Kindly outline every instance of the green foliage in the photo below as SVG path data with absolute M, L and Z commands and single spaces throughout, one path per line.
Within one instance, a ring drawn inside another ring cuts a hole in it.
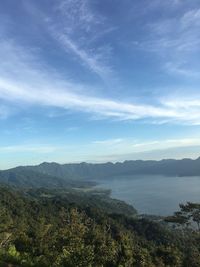
M 193 226 L 195 222 L 197 228 L 200 232 L 200 205 L 199 203 L 195 203 L 187 202 L 187 204 L 180 204 L 180 211 L 174 213 L 174 216 L 167 217 L 165 220 L 165 221 L 170 222 L 181 225 L 185 225 L 186 227 Z
M 0 191 L 0 266 L 49 267 L 143 267 L 171 267 L 169 266 L 184 267 L 188 266 L 195 267 L 200 266 L 200 237 L 198 231 L 184 231 L 174 230 L 146 219 L 141 219 L 123 214 L 114 213 L 121 204 L 115 202 L 103 201 L 101 197 L 94 196 L 78 193 L 78 197 L 74 192 L 59 191 L 53 193 L 51 190 L 17 191 L 1 186 Z M 184 212 L 189 212 L 194 216 L 197 206 L 190 205 L 189 207 L 184 207 Z M 109 205 L 113 208 L 113 214 Z M 105 205 L 107 208 L 101 207 Z

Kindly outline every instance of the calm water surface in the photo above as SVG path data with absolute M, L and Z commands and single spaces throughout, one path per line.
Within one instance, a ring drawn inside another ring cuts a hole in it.
M 179 203 L 184 203 L 187 201 L 196 202 L 200 202 L 200 177 L 175 177 L 153 176 L 123 176 L 114 177 L 105 179 L 102 179 L 98 187 L 111 189 L 112 191 L 111 197 L 123 200 L 132 205 L 137 209 L 139 213 L 151 214 L 160 215 L 167 215 L 171 214 L 179 208 Z

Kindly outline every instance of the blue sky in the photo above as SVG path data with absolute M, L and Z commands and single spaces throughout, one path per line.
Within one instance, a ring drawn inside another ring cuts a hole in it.
M 126 159 L 149 159 L 195 157 L 200 156 L 200 50 L 200 8 L 198 0 L 152 0 L 56 0 L 2 0 L 0 11 L 0 106 L 0 168 L 3 169 L 18 165 L 35 164 L 45 161 L 70 162 L 88 161 L 92 162 L 115 161 L 122 161 Z

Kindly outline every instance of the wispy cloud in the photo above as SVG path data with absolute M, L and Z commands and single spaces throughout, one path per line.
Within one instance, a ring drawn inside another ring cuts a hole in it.
M 61 14 L 63 15 L 66 21 L 68 32 L 73 33 L 73 29 L 76 27 L 86 32 L 94 31 L 94 26 L 103 24 L 105 20 L 104 18 L 97 13 L 94 13 L 94 9 L 93 11 L 91 7 L 91 3 L 87 0 L 59 0 L 56 4 L 54 8 Z
M 166 149 L 176 147 L 181 147 L 197 145 L 199 146 L 200 144 L 200 138 L 184 138 L 180 139 L 174 139 L 158 140 L 148 141 L 146 142 L 136 143 L 131 146 L 135 149 L 136 149 L 135 151 L 139 152 L 155 150 L 156 149 Z
M 68 54 L 73 53 L 79 61 L 81 65 L 85 66 L 91 71 L 96 74 L 105 81 L 114 71 L 109 63 L 108 64 L 110 51 L 113 49 L 108 45 L 103 45 L 97 44 L 93 45 L 93 41 L 100 36 L 99 31 L 104 35 L 114 29 L 114 28 L 110 26 L 105 23 L 105 19 L 97 13 L 94 12 L 91 7 L 91 3 L 87 0 L 73 0 L 75 1 L 67 0 L 61 0 L 58 5 L 55 6 L 56 13 L 59 18 L 59 21 L 54 18 L 48 17 L 48 20 L 46 17 L 46 26 L 52 36 Z
M 71 82 L 61 77 L 56 72 L 45 65 L 38 63 L 33 52 L 28 51 L 12 42 L 7 41 L 6 43 L 0 44 L 0 57 L 5 58 L 4 62 L 0 67 L 1 76 L 0 81 L 0 99 L 6 101 L 7 110 L 1 111 L 2 116 L 8 114 L 8 110 L 9 106 L 16 105 L 20 108 L 22 102 L 27 105 L 37 105 L 54 107 L 87 113 L 91 115 L 100 115 L 106 118 L 115 118 L 121 120 L 131 120 L 144 119 L 148 122 L 155 121 L 159 123 L 163 121 L 168 122 L 195 124 L 200 124 L 200 106 L 194 105 L 180 98 L 176 100 L 174 105 L 170 104 L 170 98 L 157 99 L 155 105 L 144 104 L 136 102 L 128 102 L 121 100 L 98 97 L 96 92 L 93 96 L 88 94 L 89 90 L 86 86 Z M 199 99 L 196 94 L 193 98 Z M 171 99 L 176 99 L 171 96 Z
M 64 110 L 81 111 L 90 115 L 90 117 L 97 116 L 121 120 L 142 120 L 148 123 L 175 123 L 200 124 L 200 106 L 191 104 L 193 100 L 187 101 L 183 98 L 174 98 L 174 96 L 168 97 L 163 96 L 162 99 L 153 99 L 152 104 L 143 103 L 143 99 L 138 99 L 134 101 L 125 101 L 123 98 L 117 99 L 106 97 L 100 97 L 96 88 L 93 90 L 86 85 L 70 81 L 65 77 L 58 74 L 55 70 L 44 64 L 38 56 L 37 50 L 17 45 L 14 40 L 4 39 L 0 44 L 0 56 L 2 64 L 0 66 L 0 99 L 6 102 L 5 107 L 1 106 L 0 117 L 5 117 L 9 115 L 9 107 L 15 106 L 19 108 L 33 105 L 48 106 L 54 108 L 61 108 Z M 96 53 L 92 56 L 81 49 L 69 38 L 62 33 L 58 33 L 57 39 L 60 35 L 61 40 L 69 48 L 97 73 L 104 75 L 103 73 L 108 71 L 106 66 L 99 65 L 99 61 L 96 58 Z M 190 14 L 182 16 L 185 27 L 191 23 Z M 82 19 L 86 24 L 95 18 L 89 13 L 88 17 L 84 14 Z M 164 35 L 168 27 L 170 33 L 172 29 L 171 21 L 169 27 L 166 26 L 163 34 L 162 29 L 157 28 L 156 31 Z M 169 48 L 174 39 L 169 39 L 167 46 Z M 199 95 L 197 94 L 192 96 L 197 102 Z M 87 12 L 84 6 L 84 12 Z M 73 5 L 72 1 L 68 2 Z M 198 18 L 198 11 L 196 15 Z
M 97 52 L 97 50 L 94 54 L 94 51 L 89 52 L 85 50 L 80 48 L 76 42 L 72 41 L 66 34 L 60 32 L 55 32 L 51 31 L 53 35 L 61 44 L 64 49 L 68 51 L 72 52 L 81 60 L 82 64 L 86 66 L 93 72 L 103 79 L 113 72 L 110 66 L 106 65 L 103 61 L 105 61 L 104 58 L 104 53 Z
M 124 140 L 121 138 L 117 138 L 113 139 L 99 140 L 93 141 L 93 144 L 102 145 L 107 145 L 111 146 L 109 145 L 114 145 L 122 143 Z
M 135 159 L 151 159 L 172 158 L 177 158 L 190 157 L 195 158 L 199 156 L 200 138 L 197 138 L 192 138 L 169 139 L 149 140 L 134 140 L 134 138 L 123 138 L 118 141 L 114 142 L 115 139 L 105 140 L 93 144 L 92 151 L 92 155 L 89 153 L 87 156 L 88 160 L 92 159 L 93 162 L 118 161 L 123 161 L 128 159 L 132 160 Z
M 188 65 L 184 66 L 186 64 L 179 62 L 175 62 L 171 61 L 173 62 L 166 62 L 168 63 L 164 64 L 164 68 L 168 73 L 176 75 L 181 75 L 186 77 L 187 78 L 198 78 L 199 80 L 199 74 L 200 74 L 198 70 L 193 67 L 187 66 Z
M 199 78 L 199 64 L 196 60 L 196 54 L 200 52 L 200 43 L 199 28 L 200 24 L 199 20 L 200 16 L 200 8 L 184 8 L 184 3 L 180 1 L 172 1 L 177 4 L 177 13 L 172 9 L 168 9 L 167 16 L 158 18 L 146 24 L 146 29 L 148 33 L 148 38 L 144 38 L 142 41 L 134 42 L 134 47 L 150 52 L 157 54 L 160 58 L 163 69 L 171 74 L 179 75 L 187 77 L 195 78 Z M 158 0 L 156 5 L 154 2 L 154 7 L 158 6 L 162 9 L 166 8 L 164 3 Z
M 84 112 L 100 114 L 106 117 L 111 117 L 120 119 L 124 120 L 133 119 L 139 119 L 147 117 L 154 117 L 158 118 L 167 117 L 175 117 L 180 115 L 174 110 L 165 109 L 164 107 L 155 107 L 150 105 L 146 105 L 132 104 L 124 102 L 116 101 L 108 99 L 100 98 L 77 94 L 72 91 L 74 85 L 66 85 L 63 89 L 63 85 L 59 89 L 58 84 L 54 84 L 57 86 L 55 90 L 53 84 L 47 83 L 46 86 L 37 88 L 30 87 L 30 84 L 27 86 L 21 83 L 17 83 L 2 79 L 0 79 L 0 98 L 11 102 L 16 101 L 22 101 L 28 104 L 36 105 L 40 105 L 64 108 L 65 109 L 79 110 Z
M 125 139 L 120 143 L 112 144 L 114 145 L 101 144 L 101 150 L 99 154 L 97 149 L 99 145 L 95 149 L 95 156 L 93 156 L 93 161 L 101 162 L 110 161 L 123 161 L 128 159 L 133 160 L 144 159 L 148 160 L 157 159 L 157 160 L 169 158 L 178 158 L 182 159 L 183 157 L 187 157 L 196 158 L 199 156 L 200 138 L 182 138 L 178 139 L 167 139 L 139 141 L 140 140 Z
M 200 8 L 195 9 L 191 10 L 190 10 L 185 13 L 181 19 L 181 23 L 184 28 L 197 27 L 197 29 L 200 25 Z
M 60 160 L 64 163 L 71 162 L 76 162 L 78 157 L 79 161 L 86 160 L 92 162 L 105 162 L 106 160 L 110 160 L 114 161 L 119 160 L 134 159 L 147 158 L 145 159 L 151 158 L 152 159 L 156 158 L 160 159 L 162 154 L 163 158 L 170 157 L 170 159 L 172 154 L 175 159 L 177 154 L 181 158 L 183 157 L 183 153 L 178 152 L 186 150 L 184 151 L 190 152 L 191 157 L 194 150 L 193 158 L 199 153 L 198 149 L 200 146 L 200 138 L 167 139 L 157 140 L 139 141 L 132 139 L 123 139 L 119 138 L 117 139 L 111 139 L 96 141 L 92 143 L 85 144 L 77 149 L 77 145 L 59 145 L 45 144 L 39 143 L 31 145 L 25 144 L 2 146 L 0 148 L 0 156 L 2 155 L 6 156 L 11 154 L 9 153 L 25 154 L 30 155 L 33 157 L 37 156 L 37 162 L 39 164 L 38 157 L 44 154 L 48 155 L 48 159 L 52 161 L 56 161 Z M 70 153 L 75 150 L 76 152 L 72 154 Z M 29 159 L 26 164 L 30 164 Z M 87 146 L 87 152 L 85 151 Z M 25 164 L 24 161 L 21 163 Z M 18 162 L 17 164 L 22 164 Z M 193 148 L 197 148 L 196 150 Z

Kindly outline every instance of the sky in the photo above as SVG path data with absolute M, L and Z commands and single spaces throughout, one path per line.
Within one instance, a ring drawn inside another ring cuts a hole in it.
M 200 11 L 199 0 L 122 0 L 1 0 L 0 15 L 0 170 L 20 165 L 37 164 L 44 161 L 61 163 L 86 161 L 91 162 L 119 161 L 141 159 L 182 158 L 187 157 L 196 158 L 200 156 Z

